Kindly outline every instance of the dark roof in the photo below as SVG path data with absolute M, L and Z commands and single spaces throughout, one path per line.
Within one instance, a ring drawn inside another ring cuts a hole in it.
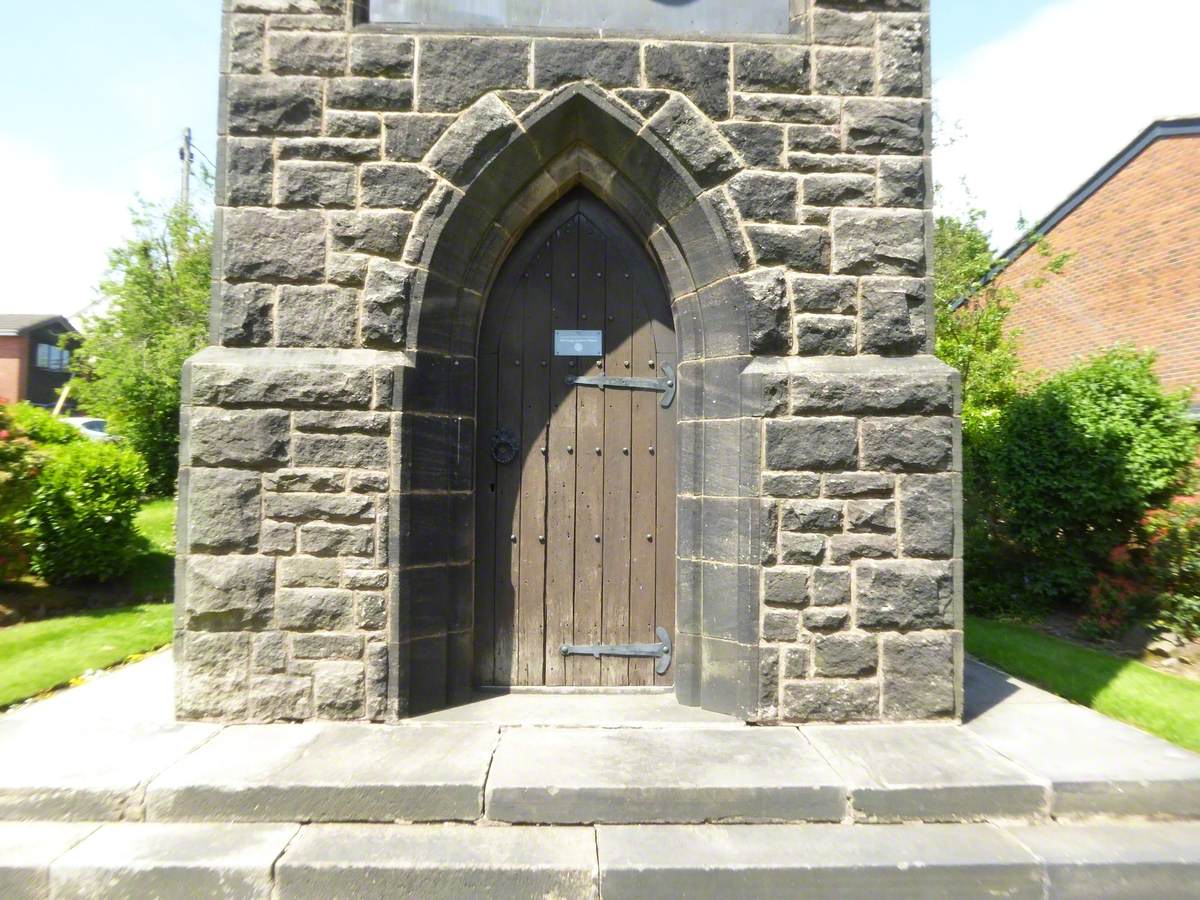
M 72 332 L 77 331 L 65 317 L 55 315 L 31 314 L 0 314 L 0 335 L 10 336 L 26 334 L 40 327 L 60 324 L 63 330 Z
M 1000 255 L 998 263 L 980 280 L 980 286 L 986 285 L 1033 246 L 1037 239 L 1047 234 L 1100 189 L 1151 144 L 1162 138 L 1193 135 L 1200 135 L 1200 117 L 1181 117 L 1157 120 L 1145 129 L 1130 143 L 1004 252 Z M 967 301 L 967 294 L 953 301 L 951 308 L 956 309 Z

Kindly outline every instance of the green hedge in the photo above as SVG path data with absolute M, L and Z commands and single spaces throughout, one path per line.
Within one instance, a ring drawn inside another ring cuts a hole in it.
M 1113 549 L 1132 540 L 1148 510 L 1164 505 L 1189 486 L 1197 444 L 1196 427 L 1186 419 L 1187 393 L 1166 394 L 1152 371 L 1154 356 L 1117 348 L 1080 363 L 1012 400 L 989 427 L 973 429 L 965 441 L 968 589 L 973 609 L 986 612 L 1036 612 L 1054 605 L 1084 605 L 1097 574 L 1105 570 Z
M 82 442 L 55 447 L 39 477 L 27 508 L 17 523 L 26 532 L 31 571 L 53 584 L 64 584 L 85 581 L 106 581 L 126 573 L 140 540 L 133 523 L 148 485 L 147 465 L 134 451 L 103 443 Z
M 36 443 L 54 445 L 80 442 L 85 439 L 77 428 L 55 416 L 47 410 L 25 402 L 9 405 L 7 409 L 14 427 Z

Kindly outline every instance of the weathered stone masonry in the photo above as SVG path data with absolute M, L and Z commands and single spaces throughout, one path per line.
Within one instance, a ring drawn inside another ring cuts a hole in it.
M 673 299 L 680 353 L 676 691 L 681 701 L 762 721 L 915 719 L 959 716 L 961 705 L 960 459 L 955 374 L 932 358 L 927 10 L 922 0 L 817 0 L 795 9 L 794 34 L 783 38 L 679 40 L 645 37 L 455 35 L 361 24 L 350 0 L 225 0 L 213 342 L 186 369 L 176 646 L 179 716 L 235 720 L 394 719 L 465 697 L 471 689 L 475 336 L 489 283 L 509 247 L 540 211 L 577 184 L 597 193 L 645 237 Z

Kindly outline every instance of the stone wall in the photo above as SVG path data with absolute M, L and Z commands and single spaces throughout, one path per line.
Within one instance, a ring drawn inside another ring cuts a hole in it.
M 389 719 L 445 704 L 470 692 L 474 341 L 489 282 L 504 254 L 537 213 L 578 183 L 590 188 L 640 230 L 661 265 L 675 314 L 681 353 L 677 692 L 681 700 L 760 721 L 955 717 L 962 707 L 957 388 L 951 372 L 931 357 L 927 8 L 921 0 L 824 0 L 792 5 L 794 34 L 782 39 L 692 41 L 645 37 L 458 35 L 359 24 L 348 0 L 226 0 L 213 344 L 189 364 L 185 400 L 177 643 L 180 716 L 231 719 Z

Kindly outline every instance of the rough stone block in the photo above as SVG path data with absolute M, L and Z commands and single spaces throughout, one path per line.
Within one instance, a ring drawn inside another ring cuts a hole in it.
M 820 492 L 821 476 L 815 473 L 764 473 L 762 484 L 763 495 L 780 498 L 809 498 L 818 496 Z
M 455 185 L 464 186 L 473 180 L 486 163 L 494 157 L 517 130 L 517 122 L 509 108 L 495 96 L 487 96 L 472 106 L 468 112 L 461 116 L 441 135 L 424 160 L 429 167 Z
M 740 168 L 732 149 L 714 125 L 697 108 L 682 97 L 672 97 L 649 121 L 649 128 L 670 146 L 702 187 L 710 187 L 726 180 Z
M 192 469 L 187 474 L 187 533 L 189 549 L 193 552 L 218 552 L 251 553 L 258 548 L 260 477 L 257 473 L 227 469 Z
M 545 89 L 551 89 L 570 82 L 588 80 L 609 87 L 625 86 L 638 83 L 640 78 L 640 56 L 638 43 L 631 41 L 542 39 L 534 41 L 534 87 Z
M 735 93 L 734 98 L 734 117 L 750 121 L 764 121 L 779 124 L 836 124 L 839 120 L 839 101 L 833 98 L 808 97 L 786 94 Z
M 353 660 L 362 658 L 364 642 L 362 635 L 352 634 L 324 633 L 296 634 L 292 640 L 292 652 L 295 659 L 312 660 Z
M 729 117 L 729 92 L 730 50 L 728 46 L 709 44 L 651 43 L 644 46 L 644 62 L 645 76 L 649 86 L 677 90 L 687 94 L 706 115 L 714 119 L 725 119 Z
M 274 162 L 270 140 L 228 138 L 225 142 L 225 171 L 218 173 L 218 197 L 223 195 L 226 206 L 266 206 L 271 204 Z
M 347 207 L 354 206 L 356 199 L 356 172 L 352 165 L 345 163 L 327 163 L 287 162 L 278 166 L 275 190 L 275 204 L 282 207 L 288 206 L 322 208 Z
M 288 469 L 263 474 L 263 486 L 265 490 L 284 492 L 297 491 L 304 492 L 337 493 L 343 491 L 346 486 L 346 473 L 335 469 Z
M 795 350 L 799 356 L 845 356 L 854 355 L 856 348 L 856 321 L 854 316 L 813 314 L 803 314 L 795 316 L 796 343 Z
M 286 135 L 317 134 L 320 128 L 322 103 L 322 83 L 320 79 L 296 77 L 272 78 L 234 75 L 227 78 L 227 112 L 229 132 L 235 135 Z
M 293 347 L 309 346 L 328 347 L 352 347 L 355 343 L 357 334 L 358 296 L 357 291 L 329 286 L 309 287 L 283 286 L 280 290 L 276 311 L 278 345 Z
M 925 281 L 921 279 L 864 279 L 860 304 L 860 316 L 862 352 L 881 355 L 910 355 L 925 351 L 928 343 L 927 315 L 928 301 Z
M 436 142 L 455 119 L 449 115 L 406 114 L 387 116 L 384 120 L 384 152 L 387 159 L 405 161 L 418 161 L 423 159 Z
M 769 123 L 729 122 L 719 125 L 720 132 L 741 156 L 748 166 L 769 169 L 778 169 L 782 167 L 784 147 L 784 132 L 781 126 Z
M 954 444 L 954 420 L 948 417 L 899 417 L 895 418 L 867 418 L 862 421 L 862 456 L 864 468 L 888 471 L 934 472 L 949 470 L 956 467 L 956 456 Z
M 241 350 L 209 347 L 187 362 L 191 375 L 191 401 L 197 405 L 225 406 L 264 405 L 284 407 L 365 409 L 370 405 L 373 391 L 372 369 L 366 364 L 375 356 L 365 351 Z
M 227 20 L 228 29 L 226 59 L 229 72 L 236 74 L 257 74 L 262 72 L 265 37 L 265 18 L 254 15 L 230 15 Z
M 374 529 L 370 526 L 316 523 L 310 523 L 301 527 L 299 546 L 301 552 L 317 556 L 370 556 L 375 550 Z
M 758 270 L 738 279 L 737 284 L 744 293 L 744 302 L 748 308 L 749 328 L 749 343 L 751 352 L 758 354 L 787 353 L 791 348 L 791 306 L 788 299 L 785 278 L 780 270 Z
M 282 32 L 273 30 L 268 41 L 267 52 L 268 65 L 273 73 L 281 75 L 344 75 L 348 56 L 348 43 L 345 34 L 310 32 Z
M 219 342 L 225 346 L 263 346 L 270 343 L 273 334 L 274 301 L 275 295 L 273 286 L 257 284 L 241 284 L 237 285 L 223 284 L 220 288 L 221 306 L 220 313 Z
M 277 565 L 279 586 L 285 588 L 308 587 L 335 588 L 340 585 L 340 565 L 337 559 L 296 556 L 279 559 Z
M 846 503 L 847 529 L 856 532 L 869 532 L 889 534 L 896 530 L 895 502 L 888 500 L 853 500 Z
M 365 288 L 362 294 L 362 336 L 364 343 L 371 346 L 396 347 L 403 345 L 407 328 L 407 318 L 415 271 L 409 267 L 381 260 L 373 260 L 367 275 Z
M 855 534 L 833 535 L 830 540 L 830 561 L 837 565 L 846 565 L 860 559 L 885 559 L 895 557 L 897 549 L 897 537 L 893 534 Z
M 361 662 L 324 661 L 314 665 L 313 680 L 314 705 L 318 716 L 327 719 L 357 719 L 363 717 L 365 705 L 364 682 L 364 670 Z
M 926 207 L 930 198 L 927 160 L 919 157 L 909 158 L 908 157 L 881 158 L 879 166 L 878 206 L 922 209 Z
M 403 249 L 404 242 L 412 226 L 413 216 L 410 212 L 394 211 L 358 211 L 333 214 L 330 218 L 331 247 L 337 251 L 363 253 L 387 257 L 398 257 Z
M 435 186 L 435 179 L 425 169 L 409 164 L 391 164 L 383 163 L 363 166 L 361 170 L 361 202 L 363 206 L 417 210 Z
M 809 153 L 838 153 L 841 149 L 841 138 L 839 129 L 833 126 L 823 125 L 790 125 L 788 129 L 788 150 Z
M 474 37 L 429 37 L 421 40 L 419 68 L 419 108 L 424 111 L 453 112 L 464 108 L 489 91 L 508 88 L 525 88 L 529 86 L 530 55 L 531 49 L 529 40 Z
M 855 572 L 857 623 L 865 630 L 911 630 L 954 627 L 955 599 L 953 571 L 949 564 L 914 560 L 866 561 L 856 563 Z
M 853 12 L 819 7 L 813 10 L 813 43 L 828 45 L 855 46 L 872 46 L 875 42 L 875 31 L 876 17 L 868 12 Z
M 350 48 L 350 70 L 355 75 L 369 77 L 405 78 L 412 75 L 414 59 L 414 42 L 412 38 L 404 36 L 380 34 L 357 34 L 353 36 Z
M 901 513 L 901 548 L 903 556 L 916 557 L 947 558 L 959 555 L 961 551 L 957 545 L 957 526 L 960 515 L 958 501 L 960 488 L 958 475 L 953 474 L 940 475 L 911 475 L 901 479 L 899 496 Z
M 738 174 L 730 183 L 729 191 L 743 219 L 752 222 L 774 222 L 788 224 L 796 222 L 798 182 L 794 175 L 757 171 L 746 171 Z
M 413 104 L 413 86 L 411 80 L 347 77 L 330 80 L 327 85 L 327 105 L 331 108 L 338 109 L 389 112 L 401 112 L 411 109 Z
M 391 431 L 391 414 L 380 412 L 339 411 L 314 410 L 297 412 L 292 416 L 295 429 L 302 432 L 337 433 L 356 433 L 386 435 Z
M 851 601 L 851 576 L 849 568 L 818 567 L 812 572 L 810 593 L 811 605 L 818 607 L 848 606 Z
M 746 229 L 759 266 L 783 265 L 800 272 L 828 273 L 830 264 L 830 250 L 829 235 L 826 229 L 814 226 L 760 225 L 750 225 Z
M 869 49 L 847 49 L 817 48 L 815 52 L 813 84 L 815 93 L 839 96 L 868 95 L 873 92 L 875 81 L 875 54 Z
M 920 102 L 852 98 L 845 101 L 843 124 L 848 149 L 862 154 L 885 154 L 921 156 L 926 154 L 925 138 L 927 106 Z
M 360 469 L 384 469 L 388 467 L 390 457 L 387 437 L 380 436 L 353 434 L 332 435 L 324 434 L 300 434 L 295 436 L 293 443 L 294 461 L 297 466 L 328 467 Z
M 878 81 L 879 93 L 891 96 L 921 97 L 924 91 L 923 72 L 923 63 L 926 47 L 926 24 L 919 19 L 902 19 L 889 18 L 881 20 L 879 35 L 879 76 Z
M 799 617 L 795 611 L 769 611 L 763 616 L 761 636 L 763 641 L 776 642 L 788 642 L 796 640 L 798 635 Z
M 255 281 L 312 282 L 322 280 L 325 264 L 325 230 L 323 217 L 319 212 L 234 209 L 228 209 L 223 217 L 221 261 L 226 279 L 237 281 Z
M 804 681 L 785 684 L 783 691 L 783 715 L 785 720 L 795 722 L 828 721 L 842 722 L 877 719 L 879 714 L 879 687 L 874 680 L 830 680 L 826 681 Z
M 834 417 L 767 421 L 766 427 L 766 462 L 770 469 L 819 471 L 854 468 L 857 461 L 857 425 L 853 418 Z
M 800 45 L 761 45 L 746 44 L 735 47 L 735 82 L 737 90 L 788 93 L 808 93 L 810 86 L 810 64 L 808 47 Z
M 762 594 L 764 603 L 772 605 L 802 607 L 807 605 L 809 597 L 809 582 L 811 569 L 806 567 L 790 567 L 788 568 L 772 568 L 763 570 L 763 583 Z
M 826 476 L 824 482 L 824 495 L 828 497 L 892 497 L 895 486 L 895 477 L 889 474 L 869 472 L 851 472 L 849 473 L 832 473 Z
M 835 632 L 845 628 L 849 622 L 849 610 L 843 607 L 813 607 L 803 611 L 803 625 L 807 631 L 819 633 L 826 632 Z
M 382 120 L 380 115 L 370 112 L 329 110 L 325 116 L 325 134 L 333 138 L 362 139 L 378 140 L 382 132 Z
M 263 503 L 263 514 L 269 518 L 298 521 L 320 520 L 333 521 L 343 520 L 356 521 L 370 520 L 374 518 L 374 501 L 370 496 L 359 494 L 297 493 L 267 494 Z
M 875 674 L 878 660 L 878 638 L 872 634 L 843 633 L 845 634 L 819 635 L 813 641 L 813 656 L 816 675 L 823 677 L 842 678 L 857 678 Z
M 857 279 L 851 277 L 811 275 L 795 273 L 789 274 L 788 279 L 797 313 L 834 313 L 838 314 L 853 313 L 857 307 L 858 285 Z
M 250 634 L 244 631 L 222 632 L 211 632 L 191 631 L 184 634 L 181 663 L 187 673 L 230 674 L 244 679 L 248 671 L 250 647 Z
M 281 673 L 286 671 L 288 658 L 287 653 L 286 637 L 283 632 L 274 631 L 252 634 L 250 664 L 252 672 L 263 673 Z
M 905 275 L 922 276 L 926 275 L 925 217 L 921 212 L 881 210 L 834 209 L 831 218 L 833 239 L 832 266 L 835 274 L 874 275 Z
M 955 661 L 957 636 L 950 633 L 935 634 L 884 635 L 882 639 L 881 663 L 883 684 L 882 693 L 882 709 L 885 719 L 922 719 L 955 716 L 956 684 Z
M 957 374 L 949 367 L 928 357 L 920 359 L 880 359 L 876 357 L 858 357 L 844 360 L 796 360 L 789 363 L 791 411 L 796 414 L 829 413 L 872 413 L 949 414 L 955 409 Z
M 811 665 L 811 646 L 806 643 L 784 647 L 784 677 L 789 678 L 808 678 Z
M 877 159 L 867 156 L 843 154 L 803 152 L 794 152 L 787 155 L 787 168 L 794 172 L 807 174 L 816 173 L 835 173 L 873 175 L 877 173 L 878 165 Z
M 843 504 L 839 502 L 810 500 L 801 500 L 783 503 L 783 514 L 781 518 L 781 527 L 787 531 L 835 533 L 843 531 Z
M 875 179 L 869 175 L 837 174 L 818 174 L 807 175 L 804 179 L 803 202 L 811 206 L 846 207 L 873 206 L 875 201 Z
M 251 676 L 249 684 L 249 717 L 254 722 L 304 721 L 313 716 L 312 683 L 310 678 L 275 674 Z
M 806 565 L 820 562 L 824 559 L 826 544 L 824 536 L 817 534 L 784 533 L 779 537 L 780 558 L 781 562 L 791 565 Z
M 330 137 L 282 139 L 275 142 L 279 160 L 300 160 L 312 162 L 336 162 L 357 163 L 373 161 L 380 159 L 380 145 L 377 138 L 366 139 L 328 136 Z
M 280 589 L 277 594 L 276 605 L 276 622 L 279 628 L 289 631 L 302 632 L 347 630 L 353 626 L 353 595 L 350 591 L 334 589 Z
M 288 554 L 294 552 L 296 544 L 295 526 L 291 523 L 273 522 L 268 521 L 262 523 L 259 542 L 259 549 L 262 554 Z
M 286 412 L 267 410 L 227 410 L 214 408 L 196 407 L 189 410 L 186 446 L 189 464 L 214 467 L 227 466 L 249 466 L 258 467 L 286 461 L 289 447 L 289 416 Z
M 275 584 L 275 560 L 254 556 L 219 556 L 191 555 L 186 558 L 184 602 L 184 616 L 186 627 L 193 630 L 222 631 L 262 629 L 270 624 Z

